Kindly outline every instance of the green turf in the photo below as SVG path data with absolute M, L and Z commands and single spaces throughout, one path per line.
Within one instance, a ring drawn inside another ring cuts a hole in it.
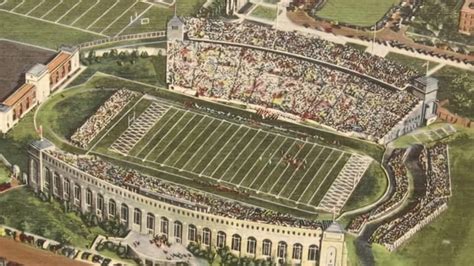
M 316 15 L 322 18 L 338 22 L 342 22 L 357 26 L 371 26 L 378 22 L 391 7 L 400 3 L 400 0 L 363 0 L 359 1 L 347 0 L 327 0 L 322 9 L 315 13 Z
M 34 0 L 26 0 L 24 3 L 17 8 L 15 10 L 16 13 L 26 14 L 27 13 L 38 5 L 38 2 Z
M 141 2 L 137 2 L 135 5 L 124 14 L 113 24 L 106 30 L 105 29 L 104 34 L 108 35 L 113 36 L 117 34 L 130 24 L 130 17 L 135 15 L 136 14 L 138 15 L 145 11 L 150 5 L 146 3 Z
M 30 18 L 28 18 L 0 11 L 0 38 L 10 39 L 23 42 L 37 45 L 54 49 L 58 49 L 62 44 L 71 44 L 71 45 L 93 40 L 103 38 L 99 35 L 88 33 L 54 24 L 49 23 Z
M 385 58 L 394 61 L 398 63 L 409 67 L 415 70 L 419 73 L 426 73 L 427 69 L 431 69 L 437 66 L 439 64 L 436 62 L 426 61 L 421 59 L 391 52 L 387 54 Z
M 95 22 L 89 29 L 90 30 L 98 32 L 102 32 L 104 30 L 110 25 L 119 17 L 129 8 L 133 6 L 135 2 L 134 0 L 121 0 L 119 4 L 115 5 L 110 5 L 111 8 L 106 11 L 105 15 Z
M 74 23 L 72 25 L 76 27 L 83 28 L 85 29 L 92 25 L 100 16 L 107 12 L 107 11 L 111 6 L 111 2 L 104 1 L 100 1 L 94 8 L 90 10 Z
M 70 25 L 77 19 L 92 6 L 97 2 L 94 0 L 82 0 L 79 4 L 72 9 L 68 14 L 59 21 L 59 23 L 63 24 Z
M 0 215 L 6 225 L 20 229 L 46 237 L 57 240 L 66 240 L 75 246 L 83 248 L 91 244 L 97 234 L 105 235 L 105 232 L 98 227 L 88 228 L 79 217 L 72 213 L 64 213 L 62 205 L 56 202 L 41 202 L 30 190 L 23 188 L 19 188 L 0 195 Z
M 11 171 L 1 162 L 0 163 L 0 184 L 7 182 L 9 182 L 10 178 Z
M 274 20 L 276 19 L 276 15 L 277 9 L 275 8 L 264 6 L 259 5 L 251 12 L 250 16 L 251 16 L 264 19 L 273 21 Z
M 47 15 L 42 18 L 54 22 L 59 19 L 74 6 L 77 2 L 78 1 L 72 0 L 62 0 L 64 1 L 53 9 L 51 9 Z

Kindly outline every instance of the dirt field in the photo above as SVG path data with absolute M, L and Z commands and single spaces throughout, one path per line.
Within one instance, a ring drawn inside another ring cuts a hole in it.
M 5 257 L 9 261 L 13 261 L 28 266 L 33 265 L 50 266 L 61 266 L 65 265 L 72 266 L 85 266 L 90 264 L 75 261 L 67 258 L 63 256 L 57 255 L 46 251 L 40 250 L 30 246 L 10 240 L 11 239 L 0 238 L 0 257 Z

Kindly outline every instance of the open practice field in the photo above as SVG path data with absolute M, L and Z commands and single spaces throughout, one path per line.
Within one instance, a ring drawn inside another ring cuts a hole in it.
M 348 152 L 331 147 L 321 145 L 312 141 L 296 138 L 250 125 L 242 124 L 229 120 L 194 111 L 173 106 L 168 102 L 145 99 L 141 99 L 124 115 L 122 119 L 101 133 L 104 137 L 99 141 L 94 149 L 97 153 L 119 154 L 153 168 L 170 168 L 194 179 L 225 185 L 251 192 L 255 195 L 260 195 L 290 203 L 314 208 L 319 204 L 346 164 L 350 164 L 348 168 L 361 165 L 365 167 L 360 175 L 366 171 L 364 157 L 354 155 Z M 128 124 L 133 113 L 135 121 Z
M 400 0 L 364 0 L 360 1 L 346 0 L 327 0 L 322 9 L 315 13 L 317 16 L 328 20 L 346 23 L 357 26 L 371 26 L 378 22 L 391 7 L 400 3 Z
M 165 25 L 162 21 L 165 21 L 173 15 L 173 10 L 167 7 L 156 5 L 150 3 L 137 0 L 32 0 L 5 0 L 0 3 L 0 10 L 16 15 L 52 23 L 94 34 L 101 36 L 114 36 L 119 35 L 132 26 L 133 31 L 127 33 L 138 32 L 143 32 L 144 28 L 154 31 L 159 30 L 163 30 Z M 203 3 L 199 0 L 181 0 L 178 9 L 180 6 L 184 9 L 178 13 L 181 15 L 190 15 L 196 7 Z M 141 22 L 141 18 L 149 18 L 149 23 L 143 26 Z M 155 28 L 147 28 L 150 25 Z M 34 31 L 33 27 L 30 31 Z

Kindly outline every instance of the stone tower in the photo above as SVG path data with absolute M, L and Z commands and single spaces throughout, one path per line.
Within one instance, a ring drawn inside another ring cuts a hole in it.
M 319 266 L 347 266 L 347 253 L 344 240 L 345 240 L 344 231 L 338 223 L 334 222 L 323 232 L 322 242 L 321 243 L 320 261 Z
M 184 31 L 185 31 L 183 22 L 179 17 L 175 15 L 168 23 L 167 26 L 167 38 L 168 42 L 175 41 L 183 41 L 184 39 Z

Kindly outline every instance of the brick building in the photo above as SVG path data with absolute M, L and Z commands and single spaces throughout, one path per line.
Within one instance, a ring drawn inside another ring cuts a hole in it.
M 467 35 L 471 35 L 474 34 L 474 0 L 465 0 L 463 7 L 461 8 L 460 15 L 459 28 L 459 32 Z

